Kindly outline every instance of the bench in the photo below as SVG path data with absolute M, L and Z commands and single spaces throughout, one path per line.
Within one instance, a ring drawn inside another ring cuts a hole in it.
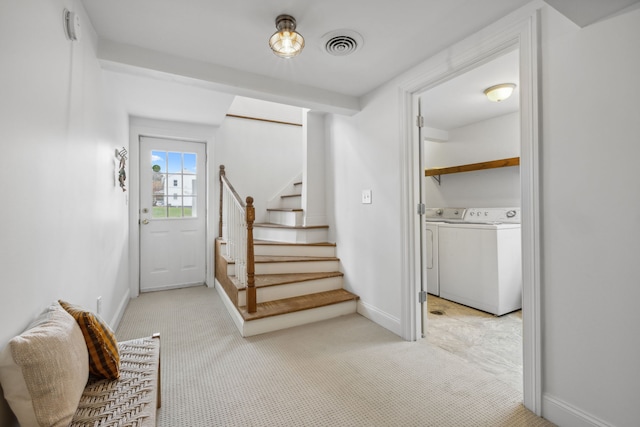
M 74 313 L 67 313 L 65 303 L 61 300 L 62 305 L 55 303 L 42 313 L 21 335 L 14 337 L 0 353 L 0 381 L 7 401 L 21 426 L 81 427 L 114 426 L 151 427 L 156 425 L 156 411 L 161 404 L 160 359 L 160 335 L 118 342 L 109 328 L 102 323 L 89 325 L 90 333 L 97 327 L 103 327 L 111 333 L 109 337 L 114 358 L 118 371 L 112 380 L 95 376 L 95 353 L 104 350 L 102 345 L 93 345 L 86 336 L 86 328 Z M 98 317 L 85 311 L 94 322 Z M 104 360 L 106 356 L 100 353 L 98 358 Z
M 155 334 L 150 337 L 118 342 L 120 357 L 120 378 L 116 380 L 108 380 L 91 377 L 86 385 L 71 423 L 69 427 L 120 426 L 128 426 L 143 427 L 156 425 L 156 409 L 161 407 L 160 356 L 160 334 Z

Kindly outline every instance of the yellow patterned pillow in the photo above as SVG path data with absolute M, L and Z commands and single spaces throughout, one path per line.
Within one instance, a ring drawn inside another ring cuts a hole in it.
M 118 350 L 117 342 L 114 334 L 110 327 L 97 315 L 78 306 L 59 300 L 60 305 L 74 318 L 80 327 L 87 345 L 89 356 L 89 373 L 95 376 L 111 380 L 119 378 L 120 372 L 120 360 Z

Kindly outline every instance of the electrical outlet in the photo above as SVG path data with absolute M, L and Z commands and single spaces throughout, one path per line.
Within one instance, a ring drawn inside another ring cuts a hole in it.
M 362 191 L 362 203 L 365 204 L 371 204 L 372 202 L 372 193 L 370 189 L 368 189 Z
M 96 310 L 97 314 L 100 315 L 101 315 L 102 309 L 102 298 L 100 295 L 97 299 Z

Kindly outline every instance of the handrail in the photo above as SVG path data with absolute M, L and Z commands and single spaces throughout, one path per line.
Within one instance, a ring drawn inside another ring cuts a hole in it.
M 219 236 L 226 241 L 226 256 L 234 261 L 235 277 L 242 285 L 246 286 L 247 311 L 253 314 L 256 310 L 255 263 L 253 240 L 253 223 L 255 219 L 255 210 L 252 197 L 246 197 L 246 204 L 242 200 L 227 178 L 224 165 L 220 165 L 220 201 Z

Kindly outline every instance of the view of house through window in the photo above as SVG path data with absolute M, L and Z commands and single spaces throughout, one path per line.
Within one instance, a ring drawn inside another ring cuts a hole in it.
M 196 191 L 196 165 L 197 155 L 193 153 L 170 152 L 153 150 L 151 153 L 152 159 L 151 163 L 153 172 L 152 183 L 153 207 L 152 218 L 156 219 L 165 218 L 174 218 L 195 217 L 197 196 Z

